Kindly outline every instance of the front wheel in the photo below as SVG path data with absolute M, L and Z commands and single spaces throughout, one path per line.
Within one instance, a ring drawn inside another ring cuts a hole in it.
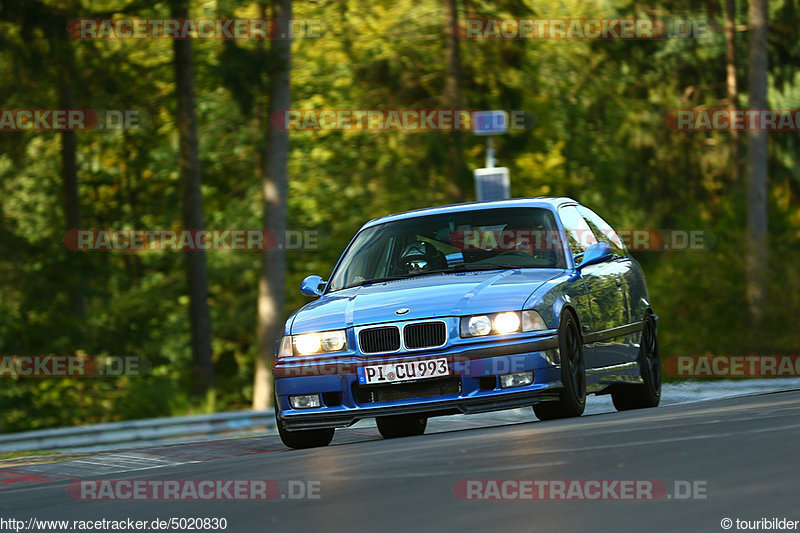
M 561 378 L 563 386 L 558 401 L 545 402 L 533 405 L 533 410 L 538 420 L 548 420 L 580 416 L 585 409 L 586 389 L 585 364 L 584 360 L 582 339 L 580 335 L 577 322 L 571 312 L 564 310 L 561 316 L 559 331 L 559 347 L 561 366 Z
M 376 421 L 378 429 L 383 438 L 396 438 L 401 437 L 416 436 L 424 434 L 427 423 L 427 418 L 414 415 L 396 415 L 392 416 L 377 417 Z
M 281 440 L 286 447 L 297 449 L 301 449 L 327 446 L 332 441 L 335 429 L 331 428 L 304 430 L 299 430 L 289 431 L 285 426 L 279 415 L 280 410 L 277 396 L 274 400 L 274 409 L 276 424 Z
M 646 315 L 640 341 L 640 348 L 638 358 L 641 376 L 644 382 L 640 385 L 629 385 L 621 386 L 611 393 L 614 406 L 619 411 L 635 409 L 657 407 L 660 401 L 661 389 L 661 365 L 658 350 L 656 321 L 652 315 Z

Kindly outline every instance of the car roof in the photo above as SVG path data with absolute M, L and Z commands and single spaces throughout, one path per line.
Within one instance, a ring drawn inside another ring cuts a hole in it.
M 418 209 L 389 215 L 371 220 L 363 225 L 361 229 L 389 222 L 432 215 L 444 214 L 454 212 L 460 212 L 484 209 L 519 207 L 534 207 L 550 209 L 556 208 L 560 205 L 568 203 L 578 203 L 574 200 L 566 197 L 537 197 L 533 198 L 514 198 L 505 200 L 459 203 Z

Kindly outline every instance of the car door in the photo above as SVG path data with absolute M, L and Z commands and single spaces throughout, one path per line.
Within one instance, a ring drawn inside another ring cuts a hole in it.
M 583 337 L 586 344 L 584 350 L 586 368 L 594 368 L 608 366 L 608 355 L 602 345 L 595 341 L 602 333 L 614 325 L 611 307 L 608 303 L 615 295 L 616 286 L 613 277 L 609 271 L 606 263 L 587 266 L 581 269 L 580 277 L 576 282 L 578 291 L 583 291 L 591 320 L 580 317 Z M 559 215 L 564 227 L 576 267 L 581 263 L 586 248 L 596 243 L 597 239 L 591 229 L 574 204 L 559 207 Z
M 604 358 L 607 364 L 618 364 L 635 360 L 637 353 L 635 348 L 633 324 L 636 320 L 631 311 L 631 286 L 636 282 L 633 261 L 613 228 L 594 212 L 584 206 L 577 206 L 578 211 L 591 229 L 598 241 L 608 244 L 614 252 L 614 258 L 603 264 L 603 275 L 608 279 L 610 292 L 603 303 L 607 317 L 606 330 L 600 333 L 599 343 L 603 345 Z

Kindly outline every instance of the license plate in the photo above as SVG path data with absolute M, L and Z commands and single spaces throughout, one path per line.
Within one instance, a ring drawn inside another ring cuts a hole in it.
M 433 359 L 373 365 L 357 368 L 357 372 L 359 384 L 373 384 L 392 383 L 439 377 L 449 376 L 449 369 L 446 357 Z

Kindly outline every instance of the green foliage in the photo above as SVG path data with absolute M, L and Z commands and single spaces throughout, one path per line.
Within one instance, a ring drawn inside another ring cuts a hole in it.
M 725 105 L 725 45 L 720 31 L 704 39 L 644 41 L 461 41 L 462 91 L 467 109 L 524 109 L 536 122 L 533 128 L 498 138 L 498 163 L 510 167 L 514 196 L 569 195 L 591 206 L 617 227 L 703 229 L 717 238 L 710 251 L 636 252 L 646 271 L 660 326 L 662 354 L 742 353 L 754 334 L 767 337 L 774 353 L 797 353 L 798 339 L 793 317 L 800 313 L 800 241 L 798 137 L 791 133 L 770 135 L 770 246 L 771 304 L 768 330 L 755 332 L 747 325 L 744 285 L 744 183 L 734 180 L 730 134 L 674 132 L 663 124 L 666 110 Z M 191 363 L 185 273 L 180 252 L 78 253 L 66 250 L 60 171 L 60 135 L 46 132 L 0 134 L 0 354 L 138 354 L 150 360 L 152 371 L 147 377 L 48 380 L 4 379 L 0 392 L 0 432 L 250 406 L 255 355 L 256 292 L 260 260 L 257 252 L 220 251 L 208 253 L 216 395 L 203 401 L 189 398 Z M 64 41 L 53 18 L 117 12 L 130 16 L 168 16 L 168 4 L 118 1 L 30 2 L 18 0 L 0 8 L 0 91 L 5 109 L 57 106 L 65 46 L 74 53 L 77 108 L 138 109 L 151 117 L 143 129 L 125 132 L 79 132 L 78 156 L 83 228 L 179 228 L 181 219 L 171 45 L 169 41 Z M 289 227 L 320 232 L 319 250 L 288 252 L 288 313 L 308 301 L 295 289 L 307 273 L 326 275 L 362 222 L 392 212 L 474 198 L 474 193 L 447 181 L 448 133 L 302 130 L 291 134 Z M 322 20 L 323 37 L 296 41 L 293 46 L 292 95 L 294 109 L 440 108 L 445 76 L 445 15 L 442 3 L 429 0 L 348 0 L 339 2 L 296 2 L 295 18 Z M 265 111 L 270 69 L 268 46 L 244 41 L 196 41 L 193 48 L 206 225 L 210 228 L 260 228 L 262 204 L 257 176 L 257 151 L 265 136 Z M 800 54 L 793 29 L 800 19 L 794 2 L 771 1 L 770 105 L 781 110 L 800 107 L 800 75 L 792 68 Z M 633 1 L 468 2 L 460 15 L 478 18 L 646 16 Z M 721 26 L 721 16 L 691 2 L 660 2 L 657 15 L 667 18 L 709 18 Z M 204 2 L 192 1 L 192 16 L 259 16 L 256 1 L 229 2 L 220 14 Z M 483 166 L 484 139 L 463 135 L 464 154 L 470 169 Z M 746 87 L 747 35 L 737 34 L 739 85 Z M 76 289 L 85 295 L 86 320 L 71 313 L 68 295 Z M 737 24 L 746 24 L 745 3 L 738 2 Z

